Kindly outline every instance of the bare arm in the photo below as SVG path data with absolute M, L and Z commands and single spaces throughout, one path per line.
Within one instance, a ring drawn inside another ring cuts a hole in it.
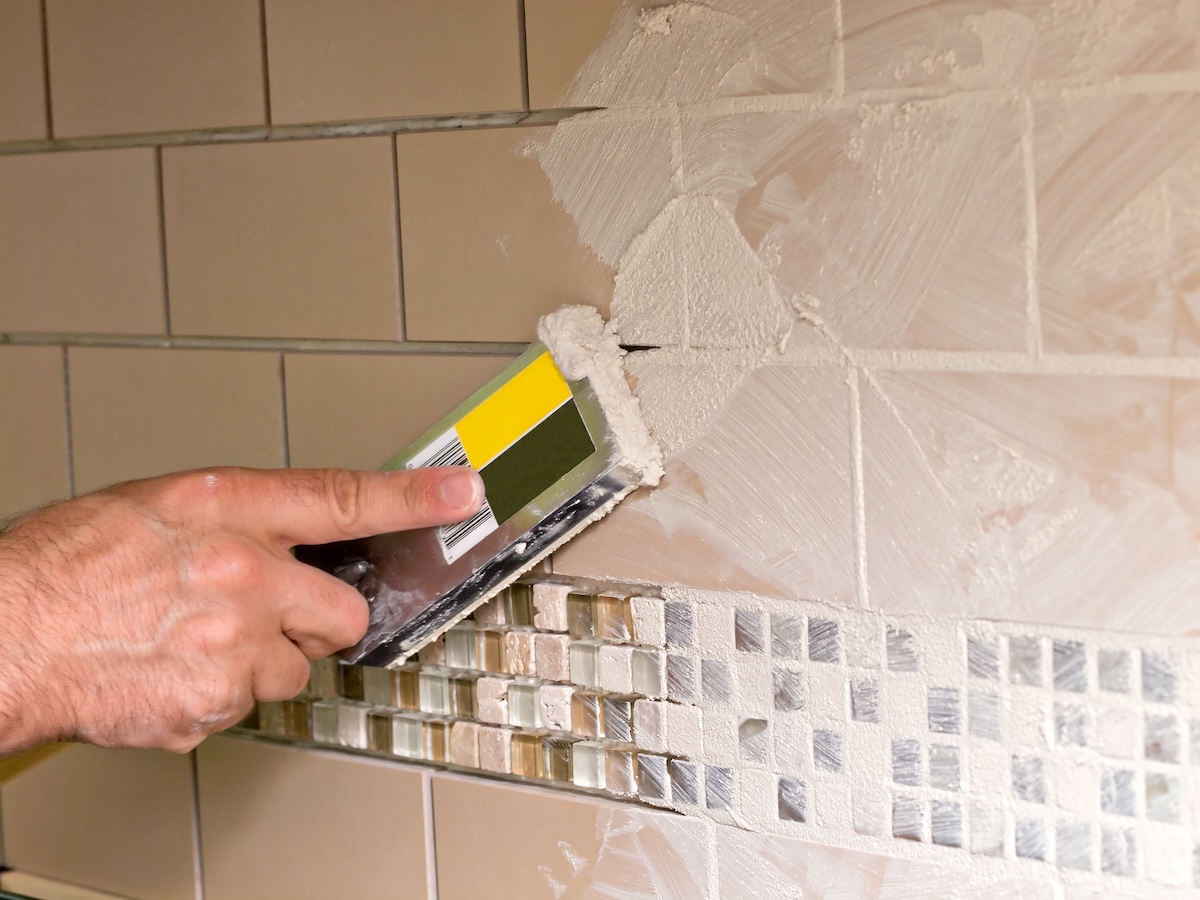
M 182 752 L 245 716 L 255 701 L 291 698 L 305 687 L 309 660 L 357 643 L 367 627 L 367 604 L 353 588 L 292 558 L 289 548 L 457 521 L 474 512 L 483 498 L 478 476 L 466 469 L 428 469 L 409 472 L 368 473 L 339 470 L 253 470 L 228 468 L 196 471 L 123 484 L 31 513 L 0 534 L 0 756 L 56 739 L 75 739 L 107 746 L 159 747 Z

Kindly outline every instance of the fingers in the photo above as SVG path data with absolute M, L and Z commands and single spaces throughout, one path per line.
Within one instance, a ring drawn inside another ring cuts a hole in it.
M 367 631 L 369 610 L 366 600 L 352 587 L 314 568 L 289 561 L 281 561 L 281 568 L 286 569 L 275 581 L 281 591 L 282 601 L 279 608 L 281 632 L 309 659 L 321 658 L 357 643 Z
M 241 522 L 249 522 L 290 547 L 299 544 L 320 544 L 460 521 L 475 512 L 483 502 L 483 482 L 473 470 L 465 467 L 447 467 L 385 472 L 365 472 L 339 469 L 225 470 L 219 477 L 230 479 L 228 501 Z
M 308 658 L 292 642 L 281 635 L 277 640 L 265 643 L 259 649 L 259 653 L 254 663 L 252 679 L 252 692 L 256 699 L 266 701 L 288 700 L 299 694 L 306 687 L 310 671 Z

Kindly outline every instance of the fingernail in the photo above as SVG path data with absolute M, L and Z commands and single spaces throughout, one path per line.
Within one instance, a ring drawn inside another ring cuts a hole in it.
M 477 505 L 477 499 L 482 492 L 482 481 L 477 473 L 464 467 L 446 475 L 441 482 L 439 489 L 442 501 L 448 506 L 455 509 L 472 508 Z

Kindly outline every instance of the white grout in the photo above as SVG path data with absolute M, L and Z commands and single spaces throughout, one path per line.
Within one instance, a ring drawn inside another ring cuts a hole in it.
M 1029 352 L 1035 357 L 1043 356 L 1043 336 L 1040 304 L 1038 258 L 1038 229 L 1036 187 L 1036 173 L 1034 164 L 1033 137 L 1034 120 L 1031 100 L 1026 96 L 1021 100 L 1022 118 L 1022 135 L 1021 139 L 1025 200 L 1025 242 L 1027 335 Z
M 861 395 L 859 369 L 852 367 L 848 371 L 847 383 L 849 388 L 850 416 L 851 486 L 852 492 L 853 530 L 855 565 L 855 583 L 857 604 L 863 608 L 870 608 L 867 558 L 866 553 L 866 524 Z

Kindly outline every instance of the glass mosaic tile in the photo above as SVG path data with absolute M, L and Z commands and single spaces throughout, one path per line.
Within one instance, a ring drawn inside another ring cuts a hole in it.
M 739 651 L 749 653 L 759 653 L 765 651 L 764 626 L 764 615 L 760 610 L 740 609 L 735 610 L 734 617 L 735 648 Z

